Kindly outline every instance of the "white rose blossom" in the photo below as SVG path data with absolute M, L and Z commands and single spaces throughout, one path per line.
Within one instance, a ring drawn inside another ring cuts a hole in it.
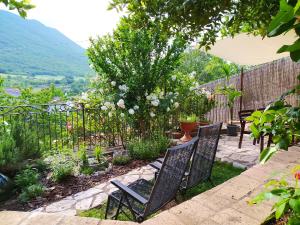
M 175 102 L 174 105 L 175 108 L 178 108 L 179 107 L 179 103 L 177 102 Z
M 124 84 L 125 85 L 119 85 L 119 89 L 124 92 L 127 92 L 129 88 Z
M 170 78 L 174 81 L 176 80 L 176 76 L 174 75 Z
M 139 108 L 138 104 L 137 106 L 136 104 L 134 107 L 134 110 L 138 110 Z
M 114 86 L 116 86 L 116 81 L 111 81 L 111 85 Z
M 123 117 L 126 115 L 123 113 L 121 113 L 120 116 Z
M 3 124 L 6 126 L 10 125 L 7 123 L 9 122 L 4 121 Z
M 167 112 L 171 111 L 170 110 L 169 106 L 167 109 Z
M 112 112 L 109 112 L 108 115 L 110 117 L 114 116 L 113 115 Z
M 125 109 L 125 103 L 123 99 L 121 99 L 117 102 L 117 106 L 123 109 Z
M 150 112 L 150 116 L 153 117 L 155 117 L 155 113 L 154 112 Z
M 152 101 L 151 100 L 151 104 L 156 107 L 159 105 L 160 101 L 157 99 Z
M 105 106 L 101 106 L 101 110 L 106 111 L 108 109 L 107 106 L 103 105 Z
M 135 112 L 133 109 L 130 109 L 128 110 L 129 114 L 133 115 Z

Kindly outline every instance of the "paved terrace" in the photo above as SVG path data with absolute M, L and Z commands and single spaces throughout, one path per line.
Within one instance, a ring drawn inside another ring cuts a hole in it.
M 66 215 L 76 215 L 78 210 L 87 210 L 96 207 L 100 205 L 106 201 L 109 193 L 117 189 L 109 181 L 108 182 L 102 183 L 90 189 L 65 198 L 62 200 L 40 208 L 36 211 L 40 212 L 53 213 L 62 213 Z M 249 136 L 245 136 L 242 148 L 238 150 L 238 137 L 222 136 L 219 142 L 219 146 L 216 158 L 219 160 L 224 161 L 232 163 L 236 166 L 245 168 L 249 168 L 257 163 L 259 152 L 259 146 L 253 146 Z M 124 175 L 114 178 L 120 180 L 123 184 L 128 184 L 142 178 L 148 180 L 154 179 L 154 169 L 149 166 L 144 166 L 144 167 L 136 169 Z
M 161 213 L 154 217 L 142 223 L 145 225 L 191 225 L 195 224 L 206 225 L 258 225 L 270 214 L 272 202 L 265 202 L 257 206 L 251 206 L 247 204 L 248 200 L 259 192 L 267 181 L 274 178 L 279 178 L 285 174 L 289 174 L 291 169 L 297 164 L 300 164 L 300 147 L 291 147 L 288 152 L 284 151 L 279 152 L 269 161 L 264 165 L 257 165 L 244 172 L 240 175 L 228 181 L 181 204 Z M 53 225 L 66 225 L 70 224 L 85 225 L 132 225 L 138 223 L 130 222 L 113 221 L 105 220 L 101 221 L 96 219 L 88 218 L 82 218 L 74 216 L 69 216 L 59 213 L 52 214 L 37 212 L 10 212 L 4 211 L 0 213 L 0 223 L 3 225 L 38 225 L 42 224 Z M 292 175 L 291 178 L 290 182 L 292 182 Z

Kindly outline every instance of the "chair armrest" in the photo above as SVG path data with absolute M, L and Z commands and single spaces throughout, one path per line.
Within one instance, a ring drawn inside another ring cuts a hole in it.
M 160 170 L 162 165 L 163 164 L 157 161 L 155 161 L 155 162 L 148 164 L 155 169 Z
M 112 182 L 111 180 L 111 183 L 121 190 L 125 192 L 133 198 L 137 200 L 139 202 L 144 205 L 149 201 L 147 200 L 143 197 L 129 188 L 125 185 L 121 183 L 121 182 L 117 180 L 113 180 Z

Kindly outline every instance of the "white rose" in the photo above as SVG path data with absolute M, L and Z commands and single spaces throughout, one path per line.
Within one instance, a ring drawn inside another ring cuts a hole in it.
M 123 99 L 121 99 L 117 102 L 117 106 L 123 109 L 125 109 L 125 103 Z
M 167 112 L 171 111 L 170 110 L 169 106 L 167 109 Z
M 137 106 L 136 104 L 134 107 L 134 110 L 138 110 L 139 108 L 138 104 Z
M 151 100 L 151 96 L 149 95 L 147 96 L 146 97 L 147 100 Z
M 101 110 L 106 111 L 108 108 L 104 105 L 105 106 L 101 106 Z
M 196 75 L 196 71 L 194 71 L 190 73 L 190 76 L 193 77 Z
M 111 85 L 114 86 L 116 86 L 116 82 L 115 81 L 111 81 Z
M 7 123 L 9 122 L 4 121 L 3 124 L 6 126 L 10 125 Z
M 130 109 L 128 110 L 129 114 L 133 115 L 135 113 L 133 109 Z
M 175 102 L 174 105 L 175 108 L 178 108 L 179 107 L 179 103 L 177 102 Z
M 176 80 L 176 76 L 174 75 L 170 78 L 174 81 Z
M 109 112 L 108 115 L 110 117 L 114 116 L 113 115 L 112 112 Z
M 151 112 L 150 111 L 150 116 L 153 117 L 155 117 L 155 113 Z
M 151 102 L 152 105 L 156 107 L 158 106 L 160 102 L 158 101 L 160 100 L 155 100 Z
M 126 115 L 123 113 L 121 113 L 120 116 L 123 117 Z

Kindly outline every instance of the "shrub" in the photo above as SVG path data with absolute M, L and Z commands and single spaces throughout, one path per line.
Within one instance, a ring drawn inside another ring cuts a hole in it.
M 80 170 L 81 173 L 85 175 L 90 175 L 94 173 L 96 171 L 91 167 L 81 167 Z
M 19 200 L 22 202 L 25 202 L 32 199 L 42 195 L 44 191 L 44 189 L 43 185 L 39 182 L 40 176 L 37 170 L 29 167 L 17 174 L 15 178 L 15 183 L 17 187 L 21 190 L 21 192 L 19 196 Z
M 15 180 L 15 184 L 21 189 L 25 187 L 31 186 L 31 185 L 39 183 L 39 180 L 40 176 L 36 169 L 28 168 L 16 175 Z
M 80 146 L 80 148 L 78 152 L 78 157 L 84 167 L 89 165 L 88 157 L 87 154 L 86 150 L 84 146 Z
M 103 150 L 101 146 L 96 146 L 94 150 L 94 154 L 96 159 L 98 162 L 99 163 L 103 162 L 102 161 L 103 155 Z
M 168 138 L 164 136 L 160 135 L 155 135 L 151 138 L 147 139 L 138 139 L 131 141 L 128 145 L 128 150 L 130 154 L 131 157 L 135 159 L 150 160 L 157 158 L 158 158 L 161 153 L 164 153 L 170 144 L 170 142 Z
M 73 175 L 76 167 L 76 165 L 72 158 L 69 157 L 63 154 L 58 154 L 54 156 L 53 156 L 51 160 L 50 166 L 52 174 L 51 178 L 56 182 L 61 182 L 67 178 Z
M 23 189 L 22 193 L 19 196 L 19 200 L 24 203 L 32 199 L 42 195 L 44 192 L 44 187 L 40 184 L 34 184 L 32 185 L 27 187 Z
M 112 161 L 113 165 L 124 165 L 128 164 L 131 160 L 131 158 L 129 156 L 125 155 L 118 155 L 114 157 Z

